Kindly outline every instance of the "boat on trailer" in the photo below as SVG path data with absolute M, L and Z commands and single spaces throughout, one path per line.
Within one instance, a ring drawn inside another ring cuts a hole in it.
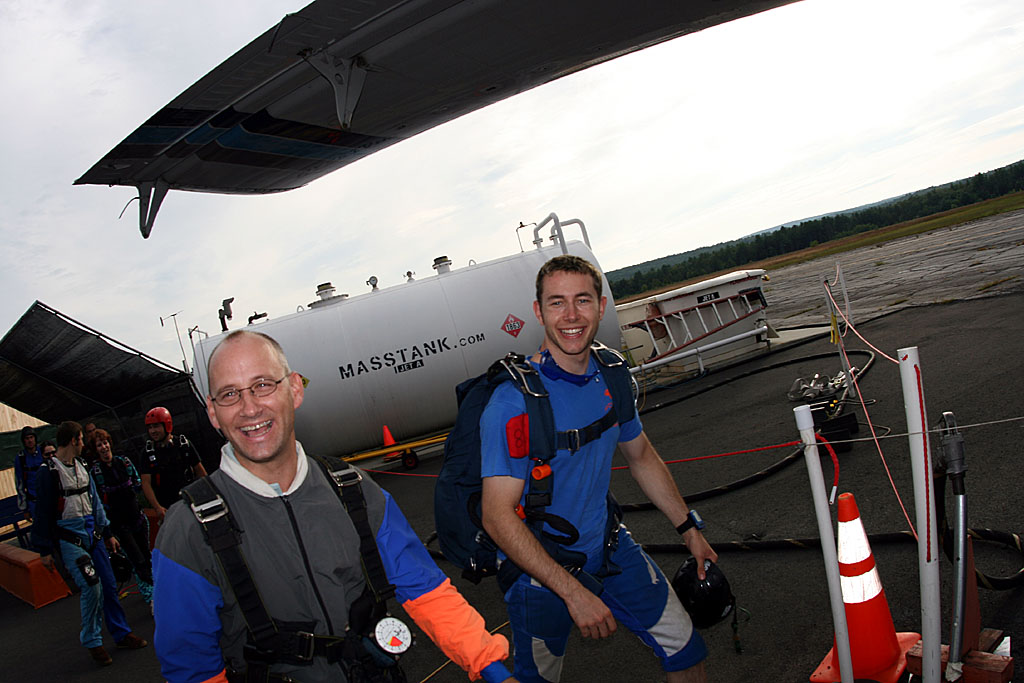
M 768 323 L 767 312 L 768 303 L 763 291 L 763 283 L 769 279 L 764 269 L 737 271 L 615 306 L 623 339 L 623 347 L 635 373 L 670 365 L 674 373 L 703 373 L 708 365 L 736 360 L 767 348 L 770 340 L 779 336 Z

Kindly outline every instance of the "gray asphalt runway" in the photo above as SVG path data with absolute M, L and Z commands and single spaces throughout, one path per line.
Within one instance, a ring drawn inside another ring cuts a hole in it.
M 934 425 L 943 411 L 953 411 L 965 436 L 970 526 L 1022 532 L 1020 492 L 1024 399 L 1018 389 L 1024 355 L 1024 211 L 954 229 L 914 237 L 840 256 L 860 333 L 887 355 L 906 345 L 919 348 L 929 423 Z M 707 630 L 709 680 L 725 683 L 805 681 L 832 645 L 831 615 L 820 549 L 814 543 L 806 549 L 722 552 L 721 563 L 742 608 L 737 642 L 728 622 Z M 789 442 L 798 438 L 787 391 L 794 378 L 839 372 L 836 347 L 820 336 L 732 368 L 643 397 L 645 428 L 665 460 L 721 454 Z M 869 416 L 879 435 L 884 462 L 873 442 L 858 442 L 840 455 L 840 491 L 854 492 L 868 534 L 907 530 L 900 499 L 913 520 L 913 497 L 903 403 L 897 366 L 877 355 L 861 381 Z M 160 681 L 152 649 L 113 652 L 115 665 L 97 670 L 77 643 L 78 600 L 66 599 L 37 611 L 0 591 L 0 624 L 5 654 L 0 679 L 12 681 Z M 801 457 L 762 481 L 693 503 L 709 523 L 705 534 L 712 543 L 817 537 L 806 467 Z M 629 634 L 621 631 L 601 642 L 571 639 L 563 681 L 661 681 L 653 656 Z M 821 280 L 831 275 L 833 258 L 771 272 L 770 317 L 776 326 L 821 324 Z M 909 543 L 877 543 L 872 546 L 897 631 L 920 631 L 920 608 L 915 546 Z M 684 494 L 730 485 L 786 457 L 791 447 L 670 465 Z M 431 478 L 381 473 L 377 479 L 392 492 L 422 539 L 433 531 Z M 1024 589 L 980 591 L 982 626 L 1002 629 L 1014 636 L 1013 655 L 1019 659 L 1024 631 Z M 678 536 L 658 512 L 630 512 L 625 521 L 643 544 L 678 544 Z M 505 623 L 505 611 L 493 582 L 474 587 L 455 575 L 453 579 L 494 629 Z M 975 547 L 980 570 L 1000 577 L 1018 572 L 1024 562 L 1020 554 L 983 542 Z M 423 681 L 446 660 L 421 633 L 418 645 L 403 660 L 410 681 Z M 124 603 L 139 636 L 152 638 L 152 621 L 138 596 L 129 596 Z M 645 500 L 627 472 L 615 472 L 612 486 L 621 503 L 636 503 Z M 684 553 L 658 552 L 653 556 L 670 576 L 685 557 Z M 942 561 L 942 612 L 949 615 L 951 563 Z M 451 664 L 428 680 L 439 683 L 467 679 Z M 850 404 L 861 425 L 858 438 L 868 434 L 864 408 Z M 438 460 L 424 461 L 416 475 L 437 473 Z M 844 340 L 849 350 L 868 348 L 851 334 Z M 867 354 L 854 354 L 853 363 L 863 368 Z M 827 480 L 832 464 L 824 459 Z M 948 615 L 942 630 L 948 640 Z

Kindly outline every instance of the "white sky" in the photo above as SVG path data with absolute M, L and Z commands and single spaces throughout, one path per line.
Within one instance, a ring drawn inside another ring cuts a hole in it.
M 385 286 L 398 284 L 407 269 L 428 278 L 433 257 L 446 253 L 457 267 L 518 252 L 515 227 L 553 213 L 585 221 L 599 262 L 606 271 L 748 234 L 786 222 L 859 205 L 985 171 L 1024 159 L 1024 4 L 1017 0 L 808 0 L 670 42 L 543 86 L 408 140 L 293 192 L 256 198 L 171 192 L 147 241 L 139 236 L 137 203 L 118 217 L 133 188 L 72 187 L 72 181 L 181 91 L 303 2 L 178 0 L 171 2 L 7 0 L 0 4 L 0 131 L 0 333 L 6 332 L 36 299 L 139 350 L 180 367 L 181 355 L 172 322 L 161 328 L 159 317 L 177 312 L 182 335 L 192 325 L 214 334 L 221 299 L 235 296 L 235 327 L 257 310 L 278 318 L 313 300 L 316 284 L 331 280 L 341 292 L 362 293 L 371 274 Z

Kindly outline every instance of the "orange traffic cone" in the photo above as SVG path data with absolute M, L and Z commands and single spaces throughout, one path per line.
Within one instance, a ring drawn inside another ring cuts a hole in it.
M 906 653 L 921 637 L 916 633 L 896 633 L 890 611 L 854 497 L 851 493 L 842 493 L 838 500 L 838 558 L 854 676 L 882 683 L 895 683 L 906 669 Z M 834 683 L 841 680 L 835 644 L 809 679 L 813 682 Z
M 383 427 L 383 438 L 385 447 L 393 445 L 396 443 L 386 423 Z M 388 462 L 393 461 L 401 457 L 401 451 L 394 451 L 384 456 L 383 461 Z

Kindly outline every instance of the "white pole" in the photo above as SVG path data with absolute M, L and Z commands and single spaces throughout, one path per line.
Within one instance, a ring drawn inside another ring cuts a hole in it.
M 938 534 L 932 477 L 932 466 L 923 387 L 917 346 L 897 350 L 903 392 L 914 487 L 921 599 L 922 665 L 923 683 L 939 683 L 941 675 L 941 621 Z
M 832 528 L 832 519 L 824 484 L 822 471 L 816 441 L 813 419 L 809 406 L 801 405 L 794 409 L 795 418 L 804 446 L 804 452 L 815 510 L 827 579 L 835 634 L 836 651 L 839 661 L 840 674 L 842 683 L 853 683 L 854 680 L 846 617 L 845 606 L 841 590 L 841 582 L 835 540 Z

